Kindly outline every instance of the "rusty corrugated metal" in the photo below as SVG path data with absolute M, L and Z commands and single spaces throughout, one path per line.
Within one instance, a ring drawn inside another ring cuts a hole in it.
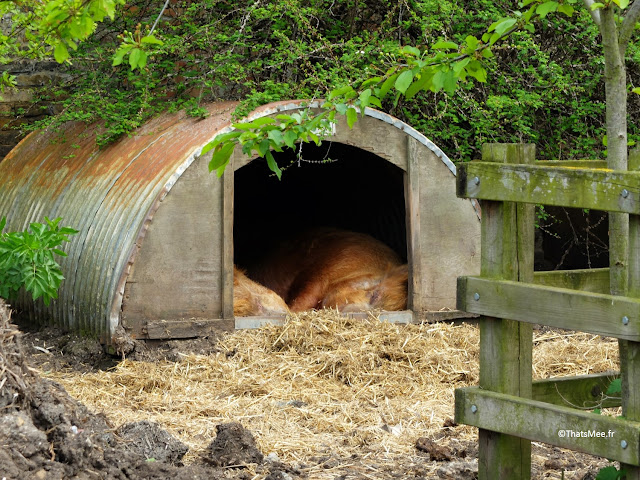
M 64 223 L 80 231 L 64 249 L 69 255 L 60 261 L 66 277 L 59 292 L 59 298 L 47 307 L 26 297 L 18 300 L 16 307 L 28 312 L 34 322 L 55 324 L 67 328 L 94 334 L 107 344 L 118 321 L 110 313 L 119 289 L 123 288 L 128 264 L 145 232 L 145 220 L 152 215 L 160 200 L 194 159 L 195 154 L 221 129 L 228 126 L 235 102 L 225 102 L 209 106 L 210 116 L 203 120 L 188 118 L 183 114 L 166 114 L 152 120 L 133 134 L 103 149 L 96 148 L 95 137 L 100 127 L 75 123 L 69 124 L 60 132 L 35 132 L 28 136 L 10 152 L 0 164 L 0 215 L 8 218 L 7 230 L 22 230 L 31 222 L 61 216 Z

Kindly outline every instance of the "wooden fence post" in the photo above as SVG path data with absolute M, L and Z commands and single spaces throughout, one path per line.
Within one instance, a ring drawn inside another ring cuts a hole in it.
M 508 202 L 482 201 L 482 238 L 481 277 L 531 282 L 533 278 L 533 206 Z M 532 326 L 518 321 L 488 317 L 484 317 L 480 323 L 480 387 L 487 390 L 531 399 L 532 371 Z M 529 480 L 531 471 L 531 446 L 529 440 L 481 429 L 479 433 L 479 479 L 516 478 Z M 507 163 L 533 163 L 535 159 L 535 146 L 516 144 L 483 144 L 483 161 Z
M 483 199 L 481 277 L 459 277 L 457 307 L 464 311 L 497 318 L 486 318 L 481 321 L 480 386 L 456 389 L 456 422 L 480 428 L 479 479 L 530 478 L 530 445 L 519 438 L 543 442 L 620 461 L 627 479 L 640 480 L 640 306 L 640 171 L 640 151 L 630 154 L 631 171 L 607 169 L 602 161 L 577 161 L 562 165 L 555 161 L 538 162 L 534 165 L 506 165 L 510 163 L 533 163 L 533 150 L 526 146 L 490 145 L 483 150 L 484 161 L 458 164 L 457 191 L 458 197 Z M 557 390 L 559 383 L 568 383 L 562 390 L 571 391 L 571 405 L 588 405 L 598 397 L 591 388 L 600 385 L 604 388 L 612 381 L 603 375 L 537 381 L 535 389 L 531 386 L 531 330 L 525 330 L 517 322 L 536 323 L 619 338 L 622 391 L 623 418 L 595 415 L 566 404 L 569 397 Z M 610 269 L 599 271 L 548 272 L 544 275 L 532 275 L 532 213 L 510 202 L 602 209 L 618 214 L 610 216 Z
M 622 381 L 622 415 L 629 420 L 640 421 L 640 343 L 620 339 L 619 343 L 620 357 L 620 370 Z M 640 216 L 629 214 L 628 257 L 628 285 L 622 281 L 614 285 L 614 281 L 617 277 L 612 272 L 611 279 L 611 294 L 625 295 L 624 290 L 628 290 L 627 297 L 640 298 Z M 620 468 L 626 470 L 626 480 L 640 480 L 640 467 L 622 464 Z M 630 153 L 628 170 L 633 171 L 640 170 L 640 150 L 636 149 Z M 619 256 L 619 252 L 612 252 L 611 259 L 615 258 L 614 254 Z M 610 239 L 610 248 L 615 248 L 614 243 Z M 612 319 L 612 321 L 624 322 L 624 319 Z M 629 441 L 618 437 L 617 442 Z M 618 212 L 618 216 L 627 216 Z

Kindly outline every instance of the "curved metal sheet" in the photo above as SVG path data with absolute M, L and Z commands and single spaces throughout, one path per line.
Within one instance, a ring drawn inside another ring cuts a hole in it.
M 33 302 L 24 294 L 16 305 L 38 323 L 49 323 L 99 336 L 107 344 L 119 320 L 109 314 L 122 278 L 126 275 L 128 263 L 144 233 L 149 214 L 195 157 L 195 152 L 219 127 L 228 125 L 236 102 L 224 102 L 210 106 L 210 116 L 203 120 L 188 118 L 183 114 L 165 114 L 149 122 L 130 136 L 102 149 L 96 147 L 95 136 L 101 129 L 96 125 L 88 127 L 79 123 L 66 124 L 62 133 L 52 131 L 34 132 L 21 141 L 0 164 L 0 215 L 8 218 L 7 230 L 23 230 L 31 222 L 61 216 L 64 223 L 80 231 L 63 247 L 68 256 L 60 261 L 65 277 L 57 298 L 46 308 L 42 302 Z
M 21 141 L 0 163 L 0 216 L 7 216 L 9 230 L 23 230 L 31 222 L 61 216 L 64 223 L 80 231 L 63 248 L 69 256 L 60 260 L 65 277 L 57 298 L 46 308 L 42 302 L 33 302 L 25 295 L 21 296 L 17 305 L 37 323 L 49 323 L 95 335 L 108 344 L 118 324 L 126 279 L 154 215 L 162 200 L 201 152 L 202 148 L 218 134 L 230 128 L 231 116 L 237 102 L 221 102 L 207 106 L 210 114 L 206 119 L 198 120 L 186 117 L 183 113 L 165 114 L 150 121 L 130 136 L 102 149 L 96 147 L 95 138 L 101 132 L 98 125 L 89 126 L 79 123 L 68 123 L 62 132 L 52 131 L 34 132 Z M 394 117 L 372 109 L 366 109 L 365 113 L 404 131 L 435 153 L 455 175 L 455 167 L 445 154 L 427 138 Z M 283 111 L 301 108 L 302 101 L 284 101 L 263 106 L 255 110 L 248 118 L 256 118 Z

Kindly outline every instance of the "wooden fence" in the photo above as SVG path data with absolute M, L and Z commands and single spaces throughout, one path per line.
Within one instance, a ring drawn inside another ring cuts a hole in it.
M 457 389 L 455 396 L 455 422 L 479 427 L 479 479 L 528 479 L 531 475 L 531 441 L 537 441 L 620 461 L 629 479 L 640 479 L 640 282 L 640 171 L 640 151 L 632 152 L 629 161 L 630 172 L 609 170 L 603 161 L 535 162 L 535 146 L 518 144 L 484 144 L 482 160 L 457 165 L 457 193 L 459 197 L 482 199 L 481 275 L 458 278 L 457 306 L 460 310 L 482 315 L 480 323 L 480 386 Z M 600 416 L 592 411 L 615 374 L 600 374 L 532 382 L 532 324 L 539 324 L 619 338 L 623 398 L 617 401 L 609 399 L 603 406 L 622 406 L 623 417 Z M 610 217 L 610 269 L 540 272 L 534 273 L 534 204 L 596 209 L 613 212 Z

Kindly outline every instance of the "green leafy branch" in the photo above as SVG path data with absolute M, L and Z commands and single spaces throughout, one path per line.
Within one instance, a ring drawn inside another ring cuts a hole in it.
M 58 63 L 70 62 L 71 52 L 78 49 L 78 44 L 86 40 L 94 33 L 99 22 L 103 22 L 105 18 L 114 19 L 117 7 L 124 4 L 125 0 L 20 0 L 0 1 L 0 17 L 7 15 L 11 18 L 11 30 L 8 34 L 0 33 L 0 63 L 5 64 L 12 61 L 17 57 L 42 58 L 51 54 Z M 150 33 L 142 37 L 137 28 L 135 33 L 126 32 L 121 36 L 122 44 L 115 53 L 114 65 L 119 65 L 128 54 L 131 69 L 144 68 L 153 45 L 159 45 L 163 43 Z M 7 87 L 15 87 L 15 79 L 4 75 L 0 79 L 0 91 Z
M 629 6 L 630 0 L 608 0 L 604 2 L 594 2 L 589 6 L 592 11 L 599 9 L 605 8 L 613 4 L 617 5 L 621 9 L 625 9 Z
M 17 84 L 17 80 L 16 76 L 12 75 L 7 71 L 5 70 L 0 78 L 0 93 L 4 93 L 6 88 L 14 88 Z
M 140 23 L 134 32 L 130 32 L 126 31 L 119 36 L 122 42 L 115 55 L 112 65 L 116 66 L 121 64 L 128 55 L 130 64 L 132 72 L 135 68 L 142 69 L 146 66 L 149 55 L 152 51 L 155 45 L 161 45 L 164 43 L 149 33 L 142 35 Z
M 6 64 L 18 58 L 43 58 L 51 54 L 58 63 L 69 62 L 70 50 L 77 50 L 79 42 L 84 41 L 94 33 L 97 23 L 108 17 L 113 20 L 117 5 L 124 4 L 124 0 L 49 0 L 43 2 L 38 0 L 0 1 L 0 17 L 9 16 L 10 20 L 10 32 L 0 34 L 0 64 Z M 3 74 L 0 78 L 0 91 L 17 86 L 14 77 Z
M 502 18 L 491 24 L 481 38 L 469 35 L 461 45 L 450 41 L 438 41 L 427 50 L 407 45 L 398 51 L 396 64 L 387 70 L 383 75 L 367 79 L 358 86 L 347 85 L 331 91 L 322 105 L 320 113 L 312 114 L 309 109 L 298 117 L 279 114 L 276 119 L 264 118 L 250 122 L 236 123 L 231 126 L 237 130 L 219 135 L 203 149 L 202 154 L 214 150 L 208 168 L 221 176 L 237 145 L 242 145 L 243 154 L 266 158 L 269 167 L 280 179 L 282 172 L 270 151 L 280 152 L 284 148 L 294 148 L 296 143 L 312 141 L 319 145 L 324 133 L 329 132 L 337 114 L 344 115 L 350 129 L 357 122 L 358 112 L 363 116 L 367 107 L 382 108 L 382 103 L 392 97 L 395 106 L 401 97 L 409 99 L 424 91 L 454 93 L 460 83 L 470 77 L 483 84 L 487 79 L 486 60 L 493 57 L 492 47 L 518 29 L 534 30 L 532 22 L 535 18 L 543 18 L 553 11 L 570 16 L 574 13 L 573 5 L 577 0 L 554 1 L 524 0 L 520 7 L 529 7 L 524 13 L 516 12 L 513 17 Z M 321 127 L 320 134 L 314 133 Z
M 627 470 L 619 470 L 614 466 L 608 466 L 600 469 L 597 474 L 595 480 L 620 480 L 626 478 Z
M 45 217 L 46 224 L 38 223 L 31 223 L 28 230 L 21 232 L 14 232 L 0 233 L 0 298 L 13 298 L 22 286 L 32 294 L 33 300 L 42 297 L 47 306 L 52 298 L 57 298 L 57 291 L 64 278 L 60 267 L 53 255 L 68 256 L 58 248 L 64 242 L 69 242 L 69 236 L 79 232 L 69 227 L 59 227 L 60 217 L 52 220 Z M 6 222 L 6 217 L 0 220 L 0 232 L 4 229 Z
M 219 135 L 202 149 L 201 156 L 213 149 L 214 153 L 209 164 L 209 171 L 215 171 L 220 178 L 223 173 L 238 142 L 241 144 L 243 153 L 249 156 L 256 154 L 261 157 L 265 157 L 269 168 L 280 180 L 282 171 L 275 160 L 271 151 L 281 152 L 286 147 L 294 149 L 297 142 L 313 142 L 319 146 L 321 142 L 321 138 L 328 135 L 334 122 L 336 111 L 326 110 L 316 115 L 312 115 L 310 109 L 288 115 L 279 113 L 275 118 L 267 117 L 262 117 L 250 122 L 235 123 L 231 126 L 237 130 Z
M 86 2 L 79 0 L 51 0 L 42 4 L 41 9 L 36 10 L 36 14 L 40 18 L 39 33 L 53 49 L 54 59 L 61 64 L 70 58 L 69 49 L 77 50 L 77 42 L 86 40 L 95 30 L 97 23 L 103 21 L 106 16 L 113 20 L 117 4 L 124 4 L 124 0 L 93 0 Z

